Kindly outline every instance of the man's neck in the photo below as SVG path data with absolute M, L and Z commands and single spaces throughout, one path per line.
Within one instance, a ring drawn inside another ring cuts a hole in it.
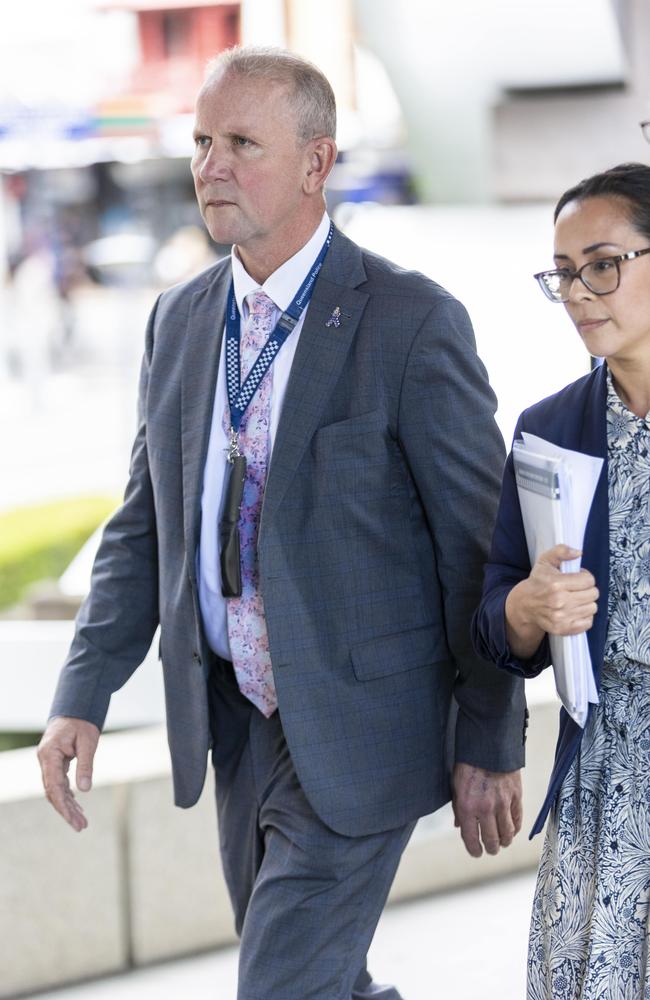
M 240 260 L 248 274 L 261 285 L 280 267 L 303 248 L 313 236 L 320 224 L 322 213 L 316 218 L 310 218 L 308 222 L 293 231 L 280 240 L 275 240 L 272 244 L 244 247 L 237 245 L 236 250 Z

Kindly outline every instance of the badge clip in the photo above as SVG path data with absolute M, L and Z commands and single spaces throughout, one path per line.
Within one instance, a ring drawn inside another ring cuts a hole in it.
M 240 452 L 238 436 L 237 432 L 231 426 L 230 431 L 230 438 L 227 450 L 227 461 L 232 464 L 234 463 L 235 459 L 241 457 L 241 452 Z

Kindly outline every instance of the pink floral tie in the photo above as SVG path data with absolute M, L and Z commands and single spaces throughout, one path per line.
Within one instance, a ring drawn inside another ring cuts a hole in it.
M 262 597 L 259 591 L 259 570 L 257 552 L 258 533 L 268 465 L 272 377 L 272 367 L 263 379 L 246 411 L 239 434 L 239 445 L 248 462 L 239 524 L 242 578 L 242 597 L 227 599 L 228 635 L 234 669 L 240 690 L 267 718 L 277 709 L 277 704 Z M 242 320 L 240 348 L 242 384 L 273 328 L 276 306 L 262 290 L 245 297 L 249 307 L 248 319 Z M 230 428 L 230 418 L 227 410 L 224 418 L 226 429 Z

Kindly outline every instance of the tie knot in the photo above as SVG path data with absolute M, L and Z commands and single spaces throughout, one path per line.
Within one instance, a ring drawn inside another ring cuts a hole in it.
M 247 296 L 246 300 L 249 310 L 248 316 L 241 329 L 241 348 L 242 372 L 248 372 L 253 362 L 252 355 L 262 350 L 274 326 L 275 306 L 272 300 L 263 291 L 259 290 Z
M 246 296 L 246 300 L 249 311 L 249 316 L 254 318 L 262 323 L 268 323 L 274 312 L 275 308 L 275 304 L 265 292 L 258 290 Z

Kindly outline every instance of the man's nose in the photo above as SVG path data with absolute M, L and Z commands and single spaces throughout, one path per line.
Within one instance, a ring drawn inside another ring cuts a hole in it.
M 212 143 L 209 148 L 199 167 L 199 176 L 202 181 L 206 183 L 216 180 L 227 179 L 229 172 L 229 167 L 226 152 L 216 144 Z

